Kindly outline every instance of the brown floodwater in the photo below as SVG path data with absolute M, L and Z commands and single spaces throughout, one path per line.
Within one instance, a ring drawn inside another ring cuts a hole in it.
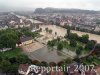
M 44 47 L 33 52 L 28 53 L 30 54 L 30 58 L 35 60 L 44 61 L 49 62 L 47 63 L 52 62 L 58 62 L 63 60 L 67 58 L 68 57 L 70 57 L 65 54 L 63 54 L 63 53 L 56 50 L 48 49 L 48 47 L 44 46 L 46 47 Z

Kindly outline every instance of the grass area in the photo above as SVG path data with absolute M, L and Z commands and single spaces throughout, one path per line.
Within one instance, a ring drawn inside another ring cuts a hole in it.
M 66 47 L 68 50 L 75 51 L 77 47 L 71 47 L 70 45 L 66 45 L 65 49 Z
M 91 62 L 90 62 L 86 60 L 83 62 L 83 63 L 87 65 L 91 65 Z
M 94 61 L 96 64 L 100 64 L 100 60 L 98 59 L 94 59 Z
M 91 62 L 87 60 L 86 59 L 83 63 L 87 64 L 85 65 L 90 65 L 94 63 L 99 65 L 100 64 L 100 60 L 99 59 L 95 59 Z
M 20 48 L 16 48 L 16 49 L 4 52 L 0 52 L 0 56 L 7 57 L 9 58 L 14 57 L 18 55 L 22 54 L 22 50 Z
M 89 54 L 90 52 L 90 50 L 83 49 L 82 52 L 82 54 Z
M 93 55 L 89 57 L 84 60 L 83 63 L 88 64 L 86 65 L 94 64 L 98 64 L 96 65 L 100 64 L 100 59 L 97 57 L 99 56 Z
M 84 46 L 85 44 L 81 42 L 77 41 L 77 44 L 80 45 Z

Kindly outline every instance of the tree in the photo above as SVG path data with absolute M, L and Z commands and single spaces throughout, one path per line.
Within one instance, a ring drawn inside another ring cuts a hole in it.
M 70 39 L 70 46 L 75 47 L 76 47 L 77 43 L 76 41 L 72 39 L 71 41 Z
M 12 65 L 8 60 L 5 60 L 3 59 L 0 64 L 0 70 L 2 70 L 2 72 L 8 74 L 6 73 L 10 73 L 10 75 L 13 75 L 11 74 L 16 75 L 18 72 L 18 65 L 13 63 Z
M 95 48 L 96 50 L 100 50 L 100 44 L 96 44 Z
M 24 33 L 28 31 L 29 31 L 31 30 L 27 27 L 23 27 L 25 28 L 21 28 L 21 32 Z
M 65 41 L 62 41 L 64 47 L 66 47 L 68 45 L 68 41 L 64 40 Z
M 34 60 L 33 62 L 32 60 L 32 64 L 41 66 L 41 64 L 38 60 Z
M 23 35 L 21 31 L 16 30 L 16 36 L 17 34 L 19 38 Z
M 56 49 L 61 51 L 63 48 L 63 44 L 62 43 L 58 43 L 57 47 L 58 48 Z
M 44 61 L 42 61 L 41 64 L 41 66 L 46 66 L 47 68 L 48 64 L 48 63 Z
M 52 30 L 50 30 L 52 29 L 48 30 L 49 33 L 52 34 Z
M 47 28 L 45 28 L 45 30 L 47 33 L 49 29 Z
M 69 56 L 65 61 L 66 64 L 70 64 L 72 61 L 72 60 Z
M 77 40 L 78 40 L 78 35 L 75 33 L 70 33 L 69 37 L 68 38 L 72 40 L 72 39 Z
M 68 26 L 67 31 L 67 37 L 69 37 L 70 33 L 70 29 L 71 31 L 70 26 Z
M 82 51 L 83 49 L 80 45 L 76 50 L 76 55 L 78 56 L 82 54 Z
M 89 41 L 89 35 L 87 34 L 83 35 L 82 36 L 80 39 L 81 42 L 86 43 Z
M 16 44 L 19 38 L 17 34 L 17 33 L 12 30 L 7 31 L 9 30 L 5 30 L 0 36 L 0 45 L 1 43 L 3 47 L 8 48 L 15 48 L 16 46 Z
M 24 35 L 28 36 L 32 36 L 32 33 L 34 33 L 30 31 L 26 31 L 25 30 Z
M 61 61 L 57 63 L 57 66 L 61 66 L 64 65 L 64 61 Z
M 42 28 L 41 27 L 39 31 L 42 32 Z
M 86 44 L 85 48 L 91 50 L 94 48 L 95 43 L 92 41 L 90 41 Z
M 58 37 L 57 38 L 57 42 L 60 42 L 61 39 Z
M 9 62 L 12 64 L 16 63 L 17 61 L 16 62 L 16 57 L 11 57 L 13 58 L 9 58 Z
M 78 48 L 76 50 L 76 55 L 77 55 L 75 59 L 76 62 L 80 64 L 80 58 L 79 57 L 82 53 L 83 46 L 82 48 L 82 46 L 78 46 Z
M 87 61 L 92 63 L 93 61 L 93 57 L 92 56 L 88 56 L 90 57 L 86 58 Z
M 16 58 L 17 63 L 21 64 L 30 63 L 31 62 L 29 58 L 28 57 L 28 56 L 21 54 L 22 55 L 18 55 Z
M 9 67 L 9 71 L 10 75 L 18 75 L 18 68 L 19 66 L 15 64 L 11 64 Z
M 23 27 L 25 28 L 22 28 L 20 32 L 24 35 L 29 36 L 33 36 L 31 35 L 35 32 L 31 32 L 31 30 L 27 27 Z
M 9 61 L 5 60 L 3 60 L 0 64 L 0 69 L 5 73 L 9 72 L 9 68 L 11 65 L 11 63 Z
M 49 66 L 55 66 L 58 65 L 54 62 L 51 62 L 50 61 Z
M 0 44 L 0 50 L 4 50 L 2 49 L 4 48 L 2 44 Z
M 57 32 L 55 32 L 55 36 L 57 36 Z
M 2 62 L 3 58 L 2 54 L 1 56 L 0 54 L 0 64 Z
M 48 41 L 47 45 L 53 49 L 54 45 L 55 45 L 55 41 L 51 40 L 53 41 Z

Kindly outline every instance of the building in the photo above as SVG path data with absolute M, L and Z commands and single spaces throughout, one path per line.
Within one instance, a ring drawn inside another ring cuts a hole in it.
M 0 20 L 0 30 L 7 29 L 8 28 L 7 23 L 6 21 L 2 20 Z
M 44 23 L 40 21 L 31 19 L 27 19 L 30 21 L 35 25 L 43 25 Z
M 28 36 L 22 36 L 17 44 L 17 46 L 27 45 L 33 43 L 33 38 Z
M 26 19 L 20 19 L 20 21 L 15 21 L 11 20 L 9 23 L 9 26 L 12 28 L 16 28 L 14 29 L 18 28 L 29 27 L 32 25 L 32 22 Z
M 24 75 L 42 75 L 40 69 L 39 71 L 38 66 L 34 65 L 24 64 L 20 64 L 18 71 L 19 74 Z
M 100 32 L 98 31 L 100 31 L 100 27 L 98 26 L 96 26 L 94 31 Z
M 20 64 L 18 71 L 19 74 L 23 75 L 27 75 L 27 71 L 30 65 L 26 64 Z
M 51 74 L 49 75 L 64 75 L 64 72 L 58 71 L 59 72 L 53 71 L 49 73 Z
M 8 26 L 2 26 L 4 25 L 0 26 L 0 30 L 4 30 L 8 28 Z
M 97 73 L 97 75 L 100 75 L 100 65 L 98 66 L 96 66 L 95 69 Z

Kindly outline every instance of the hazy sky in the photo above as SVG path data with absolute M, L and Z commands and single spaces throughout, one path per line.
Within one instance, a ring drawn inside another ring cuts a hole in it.
M 19 10 L 29 9 L 30 10 L 34 8 L 39 8 L 37 7 L 41 8 L 40 7 L 44 8 L 47 7 L 62 8 L 74 8 L 83 9 L 96 10 L 100 10 L 100 0 L 0 0 L 0 9 L 5 10 L 5 9 L 10 10 L 17 10 L 21 9 Z

